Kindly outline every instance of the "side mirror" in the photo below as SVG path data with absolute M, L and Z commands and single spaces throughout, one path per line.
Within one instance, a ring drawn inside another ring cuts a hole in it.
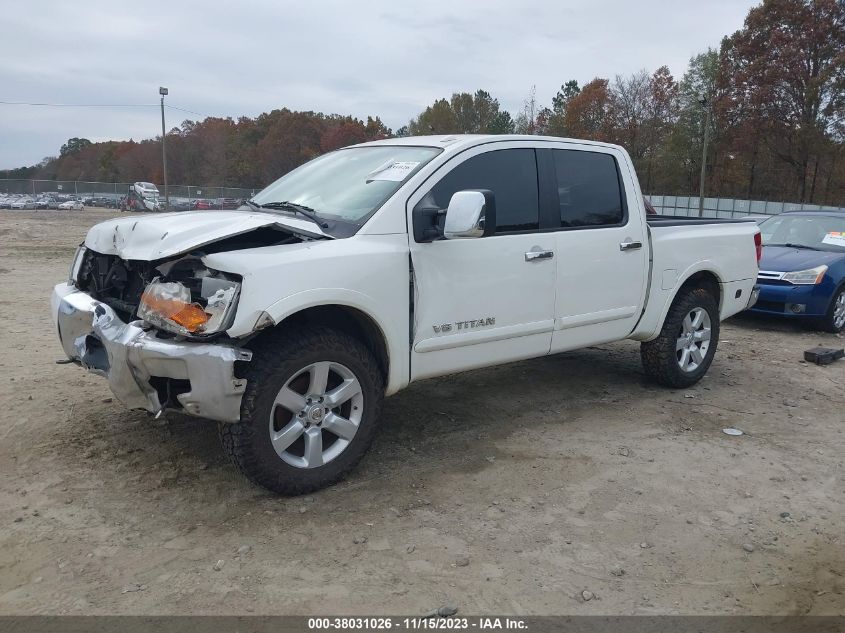
M 494 194 L 488 190 L 468 190 L 456 192 L 452 197 L 447 208 L 443 235 L 446 239 L 467 238 L 476 238 L 491 235 L 495 232 L 496 220 Z

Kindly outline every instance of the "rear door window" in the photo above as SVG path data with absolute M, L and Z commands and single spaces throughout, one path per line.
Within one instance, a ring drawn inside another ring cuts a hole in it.
M 553 150 L 553 156 L 560 212 L 560 226 L 565 228 L 599 226 L 613 226 L 623 224 L 625 220 L 625 211 L 616 161 L 612 155 L 604 153 L 576 150 Z

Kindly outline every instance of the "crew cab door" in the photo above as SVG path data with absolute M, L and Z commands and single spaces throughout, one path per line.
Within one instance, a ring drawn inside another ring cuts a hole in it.
M 642 312 L 646 295 L 649 265 L 649 243 L 639 189 L 625 154 L 615 148 L 573 143 L 560 143 L 542 151 L 541 158 L 548 167 L 554 187 L 552 197 L 556 202 L 554 240 L 557 271 L 557 289 L 555 305 L 555 325 L 551 351 L 556 352 L 624 338 L 632 331 Z
M 490 190 L 494 193 L 497 219 L 495 234 L 478 238 L 442 239 L 419 243 L 410 231 L 413 297 L 411 376 L 416 379 L 547 354 L 549 350 L 554 319 L 555 276 L 555 235 L 539 233 L 540 197 L 535 149 L 523 142 L 484 144 L 461 152 L 442 166 L 408 200 L 409 227 L 413 225 L 413 208 L 446 209 L 453 194 L 459 191 L 478 189 Z

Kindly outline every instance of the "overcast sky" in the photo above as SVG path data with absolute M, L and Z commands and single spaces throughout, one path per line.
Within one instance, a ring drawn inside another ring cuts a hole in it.
M 380 115 L 388 126 L 396 130 L 438 97 L 484 88 L 515 114 L 534 83 L 540 105 L 548 105 L 560 84 L 573 77 L 582 85 L 596 76 L 607 77 L 667 65 L 679 80 L 691 56 L 711 46 L 717 48 L 722 37 L 740 28 L 748 9 L 758 3 L 745 0 L 638 0 L 552 0 L 302 1 L 258 0 L 253 2 L 88 0 L 84 3 L 29 0 L 3 12 L 3 53 L 0 62 L 0 101 L 78 104 L 158 104 L 158 86 L 171 89 L 166 103 L 207 116 L 252 116 L 281 107 L 358 116 Z M 153 137 L 161 130 L 158 107 L 33 107 L 0 104 L 0 169 L 33 164 L 57 151 L 70 136 L 86 137 L 94 141 Z M 168 129 L 196 115 L 169 109 L 166 113 Z

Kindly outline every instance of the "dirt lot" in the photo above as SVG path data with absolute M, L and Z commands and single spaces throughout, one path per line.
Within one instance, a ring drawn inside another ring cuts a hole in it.
M 52 285 L 66 277 L 71 254 L 89 226 L 115 212 L 0 212 L 0 403 L 0 613 L 127 614 L 224 613 L 321 614 L 418 614 L 451 602 L 464 614 L 651 614 L 656 613 L 845 614 L 845 473 L 843 469 L 845 413 L 845 362 L 824 368 L 801 363 L 802 351 L 818 344 L 841 347 L 844 339 L 773 321 L 744 318 L 725 323 L 716 360 L 706 379 L 690 391 L 663 390 L 644 381 L 636 344 L 627 342 L 416 384 L 385 403 L 385 425 L 369 456 L 345 483 L 306 498 L 276 498 L 247 483 L 221 453 L 213 423 L 177 415 L 156 421 L 142 413 L 128 412 L 112 399 L 104 381 L 74 366 L 54 364 L 62 354 L 53 332 L 48 299 Z M 720 430 L 739 426 L 747 435 L 730 438 Z

